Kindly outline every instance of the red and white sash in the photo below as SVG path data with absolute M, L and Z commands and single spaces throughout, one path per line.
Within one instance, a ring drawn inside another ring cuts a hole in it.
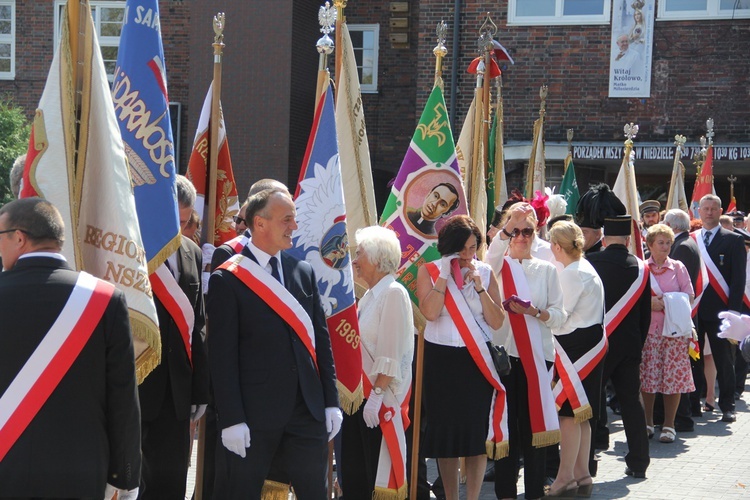
M 548 446 L 559 442 L 560 438 L 559 421 L 551 388 L 551 377 L 546 365 L 542 340 L 542 335 L 537 319 L 522 314 L 508 313 L 511 329 L 527 379 L 530 423 L 532 432 L 532 445 L 536 447 Z M 504 298 L 514 295 L 526 300 L 531 300 L 531 291 L 522 266 L 519 262 L 506 256 L 501 270 Z
M 621 322 L 630 312 L 639 299 L 649 279 L 650 274 L 645 262 L 640 259 L 636 258 L 638 266 L 638 276 L 623 296 L 615 303 L 611 309 L 606 312 L 604 321 L 605 325 L 605 331 L 608 338 L 617 328 Z
M 193 307 L 188 298 L 169 269 L 163 263 L 149 277 L 154 294 L 159 300 L 172 318 L 179 331 L 189 360 L 192 366 L 192 335 L 195 319 L 195 315 Z
M 113 285 L 93 277 L 89 274 L 81 272 L 69 298 L 51 328 L 15 377 L 0 399 L 0 462 L 4 459 L 7 453 L 26 429 L 71 367 L 87 343 L 102 317 L 115 289 Z
M 557 408 L 561 408 L 565 401 L 569 399 L 574 415 L 575 422 L 582 422 L 593 417 L 593 412 L 584 389 L 582 382 L 601 361 L 606 354 L 608 345 L 606 334 L 603 333 L 602 337 L 598 343 L 583 356 L 573 363 L 555 337 L 554 342 L 556 351 L 555 366 L 559 379 L 553 388 L 553 394 Z
M 277 280 L 255 261 L 240 254 L 236 254 L 216 269 L 225 269 L 232 273 L 254 292 L 275 312 L 287 323 L 298 336 L 309 353 L 317 370 L 317 357 L 315 347 L 315 334 L 312 321 L 307 312 L 299 303 L 295 297 Z
M 702 237 L 698 237 L 699 230 L 689 234 L 697 243 L 701 256 L 701 275 L 707 274 L 707 281 L 712 287 L 723 302 L 728 305 L 729 295 L 729 287 L 716 265 L 711 258 Z M 699 296 L 696 290 L 696 299 L 693 308 L 697 312 L 698 303 L 704 292 L 706 287 L 705 280 Z
M 444 304 L 474 362 L 484 377 L 495 388 L 489 415 L 490 422 L 486 444 L 488 458 L 497 460 L 508 455 L 509 450 L 506 391 L 494 366 L 484 333 L 476 321 L 465 299 L 456 285 L 454 280 L 448 278 Z M 433 286 L 439 277 L 440 271 L 438 265 L 434 262 L 424 264 L 430 275 Z
M 246 233 L 244 233 L 236 237 L 224 243 L 224 244 L 229 246 L 234 252 L 236 254 L 240 253 L 250 240 L 250 239 Z
M 376 476 L 374 498 L 391 499 L 405 499 L 407 495 L 406 460 L 406 444 L 405 431 L 410 422 L 408 417 L 410 390 L 403 394 L 400 401 L 389 386 L 385 391 L 379 414 L 382 437 Z M 374 363 L 372 356 L 363 348 L 363 374 L 362 378 L 364 393 L 369 397 L 373 386 L 368 375 Z

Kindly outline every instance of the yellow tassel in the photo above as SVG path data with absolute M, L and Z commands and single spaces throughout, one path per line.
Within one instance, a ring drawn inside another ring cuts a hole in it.
M 580 423 L 593 418 L 593 412 L 592 408 L 589 403 L 575 410 L 574 411 L 574 423 Z
M 141 384 L 145 379 L 147 375 L 151 373 L 160 363 L 161 356 L 156 354 L 156 352 L 150 348 L 149 348 L 141 354 L 136 362 L 136 370 L 137 384 Z
M 269 480 L 265 480 L 261 494 L 261 500 L 287 500 L 289 495 L 289 484 L 287 484 Z
M 371 498 L 373 500 L 406 500 L 408 492 L 408 487 L 406 482 L 397 490 L 389 488 L 385 488 L 376 486 Z
M 560 430 L 554 430 L 550 431 L 546 431 L 542 432 L 534 433 L 532 439 L 532 446 L 539 448 L 549 446 L 560 442 Z
M 506 439 L 506 441 L 495 443 L 491 441 L 486 441 L 486 452 L 489 459 L 498 460 L 506 457 L 509 453 L 509 443 Z
M 364 400 L 363 388 L 361 380 L 354 392 L 350 392 L 341 382 L 340 380 L 337 380 L 337 386 L 339 394 L 339 403 L 342 410 L 348 415 L 353 415 L 361 405 Z

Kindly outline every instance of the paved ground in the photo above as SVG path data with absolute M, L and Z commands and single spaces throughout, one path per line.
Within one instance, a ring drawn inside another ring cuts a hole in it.
M 610 413 L 610 449 L 600 453 L 599 472 L 592 497 L 596 499 L 611 499 L 628 498 L 654 500 L 690 499 L 703 500 L 750 498 L 750 412 L 746 401 L 738 400 L 737 405 L 737 422 L 730 424 L 719 422 L 720 414 L 715 412 L 696 419 L 696 431 L 691 433 L 678 433 L 677 440 L 671 444 L 662 444 L 655 439 L 650 441 L 651 464 L 645 480 L 624 476 L 624 456 L 627 450 L 626 440 L 619 417 Z M 484 483 L 480 500 L 495 500 L 492 483 Z M 428 464 L 428 477 L 431 481 L 436 475 L 435 463 L 431 460 Z M 194 468 L 190 468 L 187 491 L 192 492 L 194 484 Z M 523 498 L 523 482 L 522 477 L 519 481 L 519 498 Z M 750 393 L 746 392 L 744 398 L 750 402 Z M 196 464 L 195 449 L 192 464 Z

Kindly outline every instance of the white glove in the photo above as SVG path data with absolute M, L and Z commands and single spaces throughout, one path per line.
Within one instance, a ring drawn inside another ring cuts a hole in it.
M 341 427 L 343 419 L 343 415 L 341 411 L 338 407 L 329 407 L 325 409 L 325 415 L 326 429 L 329 434 L 329 441 L 333 439 L 338 433 Z
M 452 268 L 452 261 L 459 256 L 456 254 L 452 254 L 450 255 L 446 255 L 441 258 L 441 262 L 440 273 L 439 277 L 447 280 L 451 276 Z
M 216 249 L 212 244 L 208 243 L 204 243 L 202 246 L 202 254 L 203 258 L 202 258 L 204 265 L 210 265 L 213 255 L 213 254 Z
M 207 271 L 203 271 L 201 274 L 202 286 L 202 293 L 207 295 L 209 286 L 209 281 L 211 274 L 211 273 Z
M 105 490 L 105 495 L 104 500 L 111 500 L 115 493 L 119 494 L 118 495 L 118 500 L 136 500 L 138 496 L 139 490 L 138 486 L 132 490 L 119 489 L 107 483 Z
M 380 422 L 379 417 L 379 412 L 382 404 L 383 394 L 378 395 L 371 391 L 363 410 L 363 418 L 368 428 L 374 428 L 378 426 Z
M 206 404 L 201 404 L 199 405 L 191 405 L 191 409 L 190 420 L 194 422 L 200 419 L 205 413 L 207 406 Z
M 720 312 L 718 316 L 722 319 L 720 330 L 717 336 L 721 338 L 732 339 L 740 342 L 750 335 L 750 316 L 741 315 L 731 311 L 723 311 L 725 312 Z
M 222 443 L 225 448 L 243 458 L 246 458 L 246 449 L 250 447 L 251 443 L 250 431 L 246 423 L 239 423 L 224 429 L 222 429 L 221 435 Z

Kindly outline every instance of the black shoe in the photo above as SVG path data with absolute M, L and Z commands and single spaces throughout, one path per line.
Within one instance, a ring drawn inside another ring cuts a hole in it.
M 702 412 L 700 403 L 696 405 L 692 405 L 691 408 L 691 415 L 693 418 L 700 417 L 702 416 Z
M 730 423 L 732 422 L 736 422 L 736 416 L 734 411 L 725 411 L 727 412 L 723 412 L 723 415 L 721 419 L 722 422 L 726 422 Z
M 634 471 L 632 470 L 628 467 L 626 467 L 625 472 L 626 475 L 635 478 L 641 479 L 645 479 L 646 477 L 645 471 Z
M 692 423 L 675 423 L 674 429 L 678 432 L 694 432 L 694 424 Z

